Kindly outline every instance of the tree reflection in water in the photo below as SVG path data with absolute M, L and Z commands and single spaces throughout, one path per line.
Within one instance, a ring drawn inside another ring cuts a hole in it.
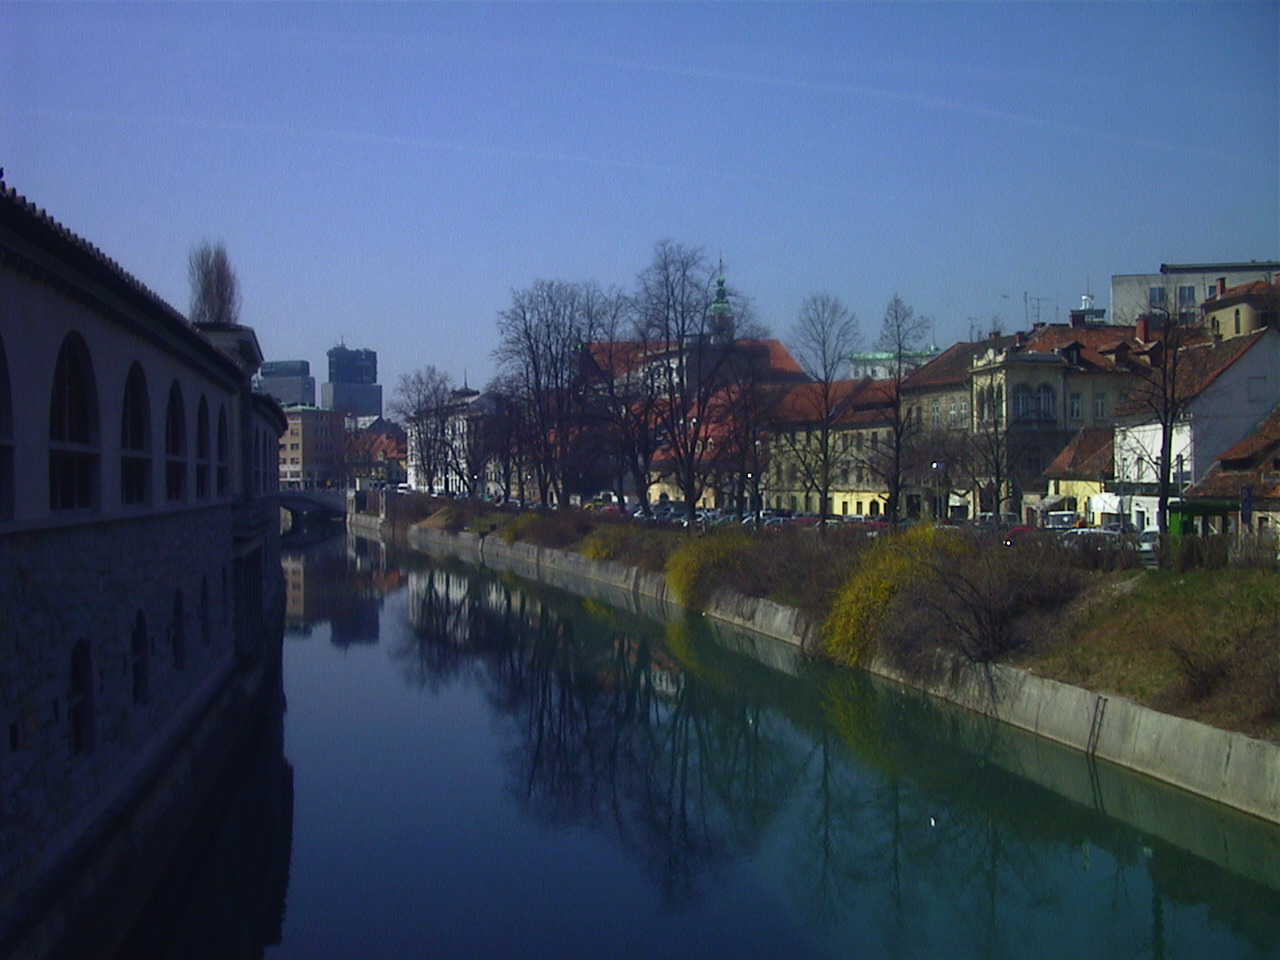
M 411 634 L 394 653 L 408 684 L 434 691 L 464 675 L 476 678 L 509 731 L 509 783 L 525 810 L 549 824 L 588 826 L 611 834 L 650 872 L 671 905 L 683 905 L 729 865 L 760 855 L 779 834 L 793 837 L 783 860 L 788 883 L 808 920 L 819 927 L 855 923 L 880 941 L 872 952 L 890 956 L 921 955 L 923 946 L 945 951 L 958 929 L 978 956 L 1025 956 L 1025 917 L 1041 912 L 1062 916 L 1063 936 L 1072 936 L 1071 913 L 1087 904 L 1087 930 L 1108 932 L 1107 953 L 1161 956 L 1168 910 L 1177 905 L 1205 906 L 1214 924 L 1228 927 L 1264 954 L 1280 948 L 1280 899 L 1274 885 L 1246 879 L 1008 772 L 990 760 L 1007 731 L 886 688 L 864 676 L 810 664 L 791 674 L 778 672 L 715 643 L 694 619 L 658 624 L 541 588 L 441 565 L 409 574 Z M 1275 832 L 1255 824 L 1266 842 L 1276 843 Z M 1097 915 L 1108 899 L 1111 917 Z

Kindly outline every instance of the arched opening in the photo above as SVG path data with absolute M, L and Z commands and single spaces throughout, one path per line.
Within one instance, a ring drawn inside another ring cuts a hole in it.
M 165 445 L 166 465 L 166 499 L 170 501 L 180 501 L 186 499 L 187 475 L 187 434 L 184 405 L 180 385 L 175 381 L 170 387 L 166 417 Z
M 196 425 L 196 497 L 201 500 L 208 499 L 210 495 L 211 453 L 210 421 L 208 406 L 205 398 L 201 397 L 198 407 Z
M 139 363 L 135 362 L 131 365 L 126 381 L 121 426 L 121 501 L 127 505 L 146 504 L 150 499 L 151 463 L 151 411 L 145 376 Z
M 12 520 L 14 511 L 14 479 L 13 426 L 11 393 L 8 364 L 2 338 L 0 341 L 0 521 Z
M 1030 419 L 1034 414 L 1034 395 L 1030 387 L 1024 384 L 1020 384 L 1014 388 L 1013 402 L 1014 406 L 1014 418 L 1019 421 Z
M 212 617 L 210 591 L 208 576 L 202 576 L 200 602 L 200 621 L 201 643 L 207 646 L 212 642 Z
M 131 637 L 130 654 L 132 685 L 132 699 L 135 704 L 147 703 L 150 699 L 150 648 L 145 617 L 140 610 L 136 616 Z
M 70 727 L 72 754 L 79 754 L 94 749 L 96 735 L 94 701 L 94 683 L 91 653 L 87 641 L 81 639 L 74 645 L 71 657 L 68 696 L 68 716 Z
M 180 590 L 175 592 L 171 628 L 171 639 L 174 667 L 179 670 L 185 669 L 186 663 L 185 617 L 183 595 Z
M 96 505 L 98 490 L 98 444 L 99 438 L 97 394 L 88 349 L 80 334 L 72 333 L 64 339 L 55 368 L 50 410 L 49 443 L 49 469 L 50 509 L 55 510 L 87 509 Z
M 221 498 L 226 496 L 229 491 L 230 457 L 229 450 L 229 433 L 226 408 L 222 407 L 219 411 L 216 438 L 216 495 Z

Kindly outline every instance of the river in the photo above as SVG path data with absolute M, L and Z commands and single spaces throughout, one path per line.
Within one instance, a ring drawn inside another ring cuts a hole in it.
M 270 769 L 275 798 L 287 768 L 292 800 L 283 868 L 252 867 L 278 905 L 253 920 L 266 945 L 235 955 L 280 958 L 914 958 L 1280 957 L 1280 829 L 860 675 L 806 660 L 784 645 L 712 629 L 701 618 L 652 619 L 498 575 L 416 558 L 395 558 L 377 543 L 340 537 L 286 557 L 291 612 L 285 638 L 283 756 Z

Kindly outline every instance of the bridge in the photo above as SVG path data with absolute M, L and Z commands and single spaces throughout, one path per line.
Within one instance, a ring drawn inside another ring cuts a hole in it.
M 281 508 L 289 512 L 291 519 L 291 530 L 346 517 L 346 490 L 318 489 L 286 489 L 279 491 L 278 501 Z

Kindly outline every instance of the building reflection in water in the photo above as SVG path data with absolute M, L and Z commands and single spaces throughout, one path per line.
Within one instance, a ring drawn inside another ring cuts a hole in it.
M 698 621 L 678 620 L 661 626 L 590 602 L 576 602 L 534 586 L 445 566 L 432 566 L 409 575 L 411 630 L 390 653 L 413 688 L 438 689 L 463 673 L 479 681 L 508 728 L 508 783 L 530 815 L 558 825 L 583 825 L 612 834 L 648 870 L 673 905 L 692 897 L 727 864 L 761 854 L 786 820 L 791 826 L 786 870 L 807 920 L 822 927 L 870 917 L 889 956 L 919 947 L 924 915 L 940 939 L 947 925 L 963 927 L 985 955 L 1019 954 L 1008 918 L 1079 900 L 1096 914 L 1099 900 L 1080 889 L 1080 871 L 1122 893 L 1144 876 L 1151 889 L 1143 936 L 1160 956 L 1167 912 L 1174 906 L 1196 905 L 1262 952 L 1280 949 L 1280 884 L 1277 831 L 1120 771 L 1089 772 L 1077 755 L 1053 747 L 921 697 L 905 696 L 862 675 L 799 662 L 792 674 L 771 669 L 712 640 Z M 1134 924 L 1134 906 L 1124 894 L 1090 924 L 1126 929 Z M 1021 750 L 1035 755 L 1041 782 L 1013 774 Z M 1136 828 L 1106 814 L 1122 808 L 1149 817 Z M 1081 802 L 1069 785 L 1083 778 L 1085 800 Z M 1068 784 L 1065 794 L 1044 784 Z
M 397 566 L 388 563 L 387 548 L 381 543 L 352 535 L 339 534 L 294 550 L 286 549 L 282 555 L 287 591 L 286 628 L 295 635 L 307 635 L 316 623 L 326 622 L 331 625 L 331 643 L 340 647 L 362 644 L 375 644 L 379 641 L 382 601 L 386 593 L 402 585 L 403 573 Z
M 280 943 L 291 860 L 294 799 L 293 771 L 284 754 L 284 695 L 279 683 L 260 720 L 239 745 L 240 753 L 228 761 L 228 774 L 214 792 L 157 887 L 157 893 L 122 946 L 112 954 L 118 960 L 255 960 L 264 956 L 265 948 Z

